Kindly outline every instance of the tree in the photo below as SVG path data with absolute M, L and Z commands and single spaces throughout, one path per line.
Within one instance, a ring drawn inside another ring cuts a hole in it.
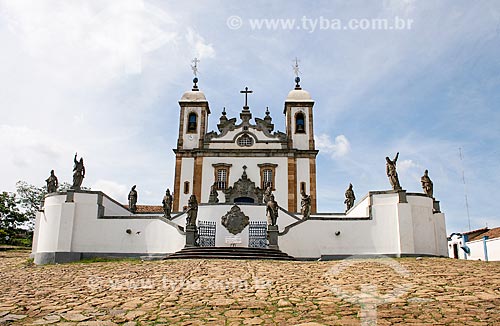
M 29 230 L 33 230 L 35 220 L 37 211 L 39 211 L 43 203 L 44 198 L 47 192 L 46 186 L 41 187 L 37 187 L 28 183 L 24 181 L 18 181 L 16 184 L 17 194 L 20 198 L 19 202 L 24 214 L 28 217 L 27 226 Z
M 17 194 L 20 199 L 19 203 L 23 213 L 27 216 L 28 219 L 26 225 L 29 230 L 33 230 L 37 211 L 41 209 L 44 200 L 47 193 L 47 186 L 40 187 L 30 184 L 24 181 L 18 181 L 16 184 Z M 71 184 L 64 182 L 58 186 L 58 192 L 63 192 L 68 190 L 71 188 Z M 90 188 L 86 187 L 82 187 L 81 190 L 90 190 Z
M 16 195 L 12 193 L 2 192 L 0 195 L 0 243 L 12 243 L 18 232 L 19 228 L 29 220 L 28 216 L 19 210 L 19 202 L 16 197 Z

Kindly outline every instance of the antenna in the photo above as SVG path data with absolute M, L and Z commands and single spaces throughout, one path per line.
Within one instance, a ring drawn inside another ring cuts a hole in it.
M 466 183 L 465 179 L 465 175 L 464 168 L 462 150 L 460 146 L 459 149 L 459 154 L 462 167 L 462 179 L 464 186 L 465 203 L 468 221 L 468 228 L 470 232 L 471 230 L 470 216 L 469 209 L 468 200 Z

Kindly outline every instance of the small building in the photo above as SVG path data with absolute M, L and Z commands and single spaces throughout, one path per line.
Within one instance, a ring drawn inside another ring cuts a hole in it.
M 484 228 L 478 229 L 462 233 L 452 233 L 448 238 L 448 250 L 450 258 L 474 260 L 493 261 L 500 261 L 500 226 L 492 229 L 486 227 Z

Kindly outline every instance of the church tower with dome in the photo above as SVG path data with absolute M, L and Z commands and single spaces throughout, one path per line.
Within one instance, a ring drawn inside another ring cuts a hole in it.
M 200 203 L 209 203 L 210 192 L 216 191 L 219 203 L 263 203 L 263 195 L 266 188 L 271 187 L 278 205 L 293 213 L 300 212 L 301 192 L 311 196 L 311 214 L 317 212 L 316 180 L 316 157 L 318 153 L 314 145 L 313 112 L 314 102 L 309 93 L 301 88 L 299 76 L 295 80 L 295 85 L 284 101 L 285 132 L 275 131 L 270 112 L 267 108 L 264 118 L 253 117 L 248 101 L 248 94 L 253 92 L 246 87 L 241 91 L 245 96 L 245 103 L 239 115 L 239 121 L 236 117 L 228 118 L 224 108 L 219 119 L 216 132 L 207 130 L 210 110 L 206 96 L 198 86 L 198 79 L 195 75 L 193 89 L 184 93 L 179 102 L 180 108 L 179 129 L 177 146 L 174 150 L 176 156 L 173 211 L 182 211 L 190 196 L 194 194 Z

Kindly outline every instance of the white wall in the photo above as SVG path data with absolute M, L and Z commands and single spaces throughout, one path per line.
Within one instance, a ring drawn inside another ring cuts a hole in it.
M 281 250 L 298 258 L 318 258 L 324 255 L 388 254 L 393 255 L 415 254 L 446 255 L 447 248 L 443 214 L 432 214 L 432 200 L 422 197 L 408 195 L 408 203 L 399 203 L 398 193 L 371 194 L 365 198 L 347 215 L 316 215 L 312 217 L 324 220 L 312 219 L 300 222 L 283 211 L 279 211 L 278 222 L 280 234 L 279 245 Z M 130 215 L 127 210 L 123 217 L 115 218 L 107 214 L 104 218 L 98 218 L 99 201 L 100 195 L 95 192 L 76 192 L 74 196 L 74 202 L 66 202 L 66 194 L 48 196 L 45 201 L 45 212 L 38 217 L 35 243 L 33 247 L 33 254 L 57 252 L 76 253 L 156 254 L 174 253 L 185 246 L 185 237 L 172 222 L 165 222 L 158 216 Z M 215 221 L 217 226 L 216 239 L 216 246 L 226 246 L 225 238 L 231 235 L 221 224 L 221 217 L 231 209 L 232 205 L 199 205 L 198 221 Z M 265 205 L 239 205 L 240 209 L 253 221 L 266 221 Z M 102 200 L 106 213 L 124 212 L 120 205 L 104 196 Z M 500 247 L 498 240 L 490 240 L 491 245 L 490 256 L 492 260 L 497 255 Z M 240 246 L 248 246 L 248 225 L 241 234 L 242 242 Z M 172 221 L 185 227 L 185 216 L 181 216 Z M 371 215 L 361 216 L 361 213 L 371 211 Z M 127 228 L 131 230 L 131 234 L 126 233 Z M 473 253 L 477 250 L 472 246 Z
M 365 198 L 351 210 L 344 220 L 339 219 L 335 220 L 334 215 L 314 215 L 313 217 L 327 217 L 331 220 L 308 220 L 290 229 L 288 233 L 279 238 L 280 249 L 295 257 L 308 258 L 314 258 L 323 255 L 333 255 L 390 254 L 394 255 L 421 254 L 447 256 L 446 233 L 444 225 L 444 214 L 432 214 L 432 199 L 424 200 L 408 195 L 408 203 L 399 203 L 399 197 L 397 193 L 390 194 L 376 194 Z M 370 211 L 369 207 L 370 201 L 374 204 L 371 208 L 371 219 L 363 220 L 355 220 L 369 215 L 362 214 Z M 334 234 L 340 230 L 339 236 Z M 414 216 L 414 212 L 419 214 Z
M 467 259 L 472 260 L 480 260 L 485 261 L 486 259 L 484 249 L 484 240 L 481 239 L 473 241 L 466 243 L 470 250 L 470 255 L 467 255 Z M 487 251 L 488 261 L 500 261 L 500 238 L 490 239 L 486 240 Z
M 183 248 L 186 238 L 173 226 L 158 219 L 126 217 L 122 218 L 98 218 L 98 193 L 75 193 L 73 202 L 65 202 L 67 195 L 54 195 L 46 198 L 44 213 L 40 213 L 37 242 L 33 247 L 34 253 L 57 252 L 119 253 L 137 253 L 141 254 L 172 253 Z M 120 211 L 120 206 L 109 200 L 102 200 L 105 207 L 105 212 L 115 212 Z M 132 230 L 131 234 L 127 234 L 126 229 Z

